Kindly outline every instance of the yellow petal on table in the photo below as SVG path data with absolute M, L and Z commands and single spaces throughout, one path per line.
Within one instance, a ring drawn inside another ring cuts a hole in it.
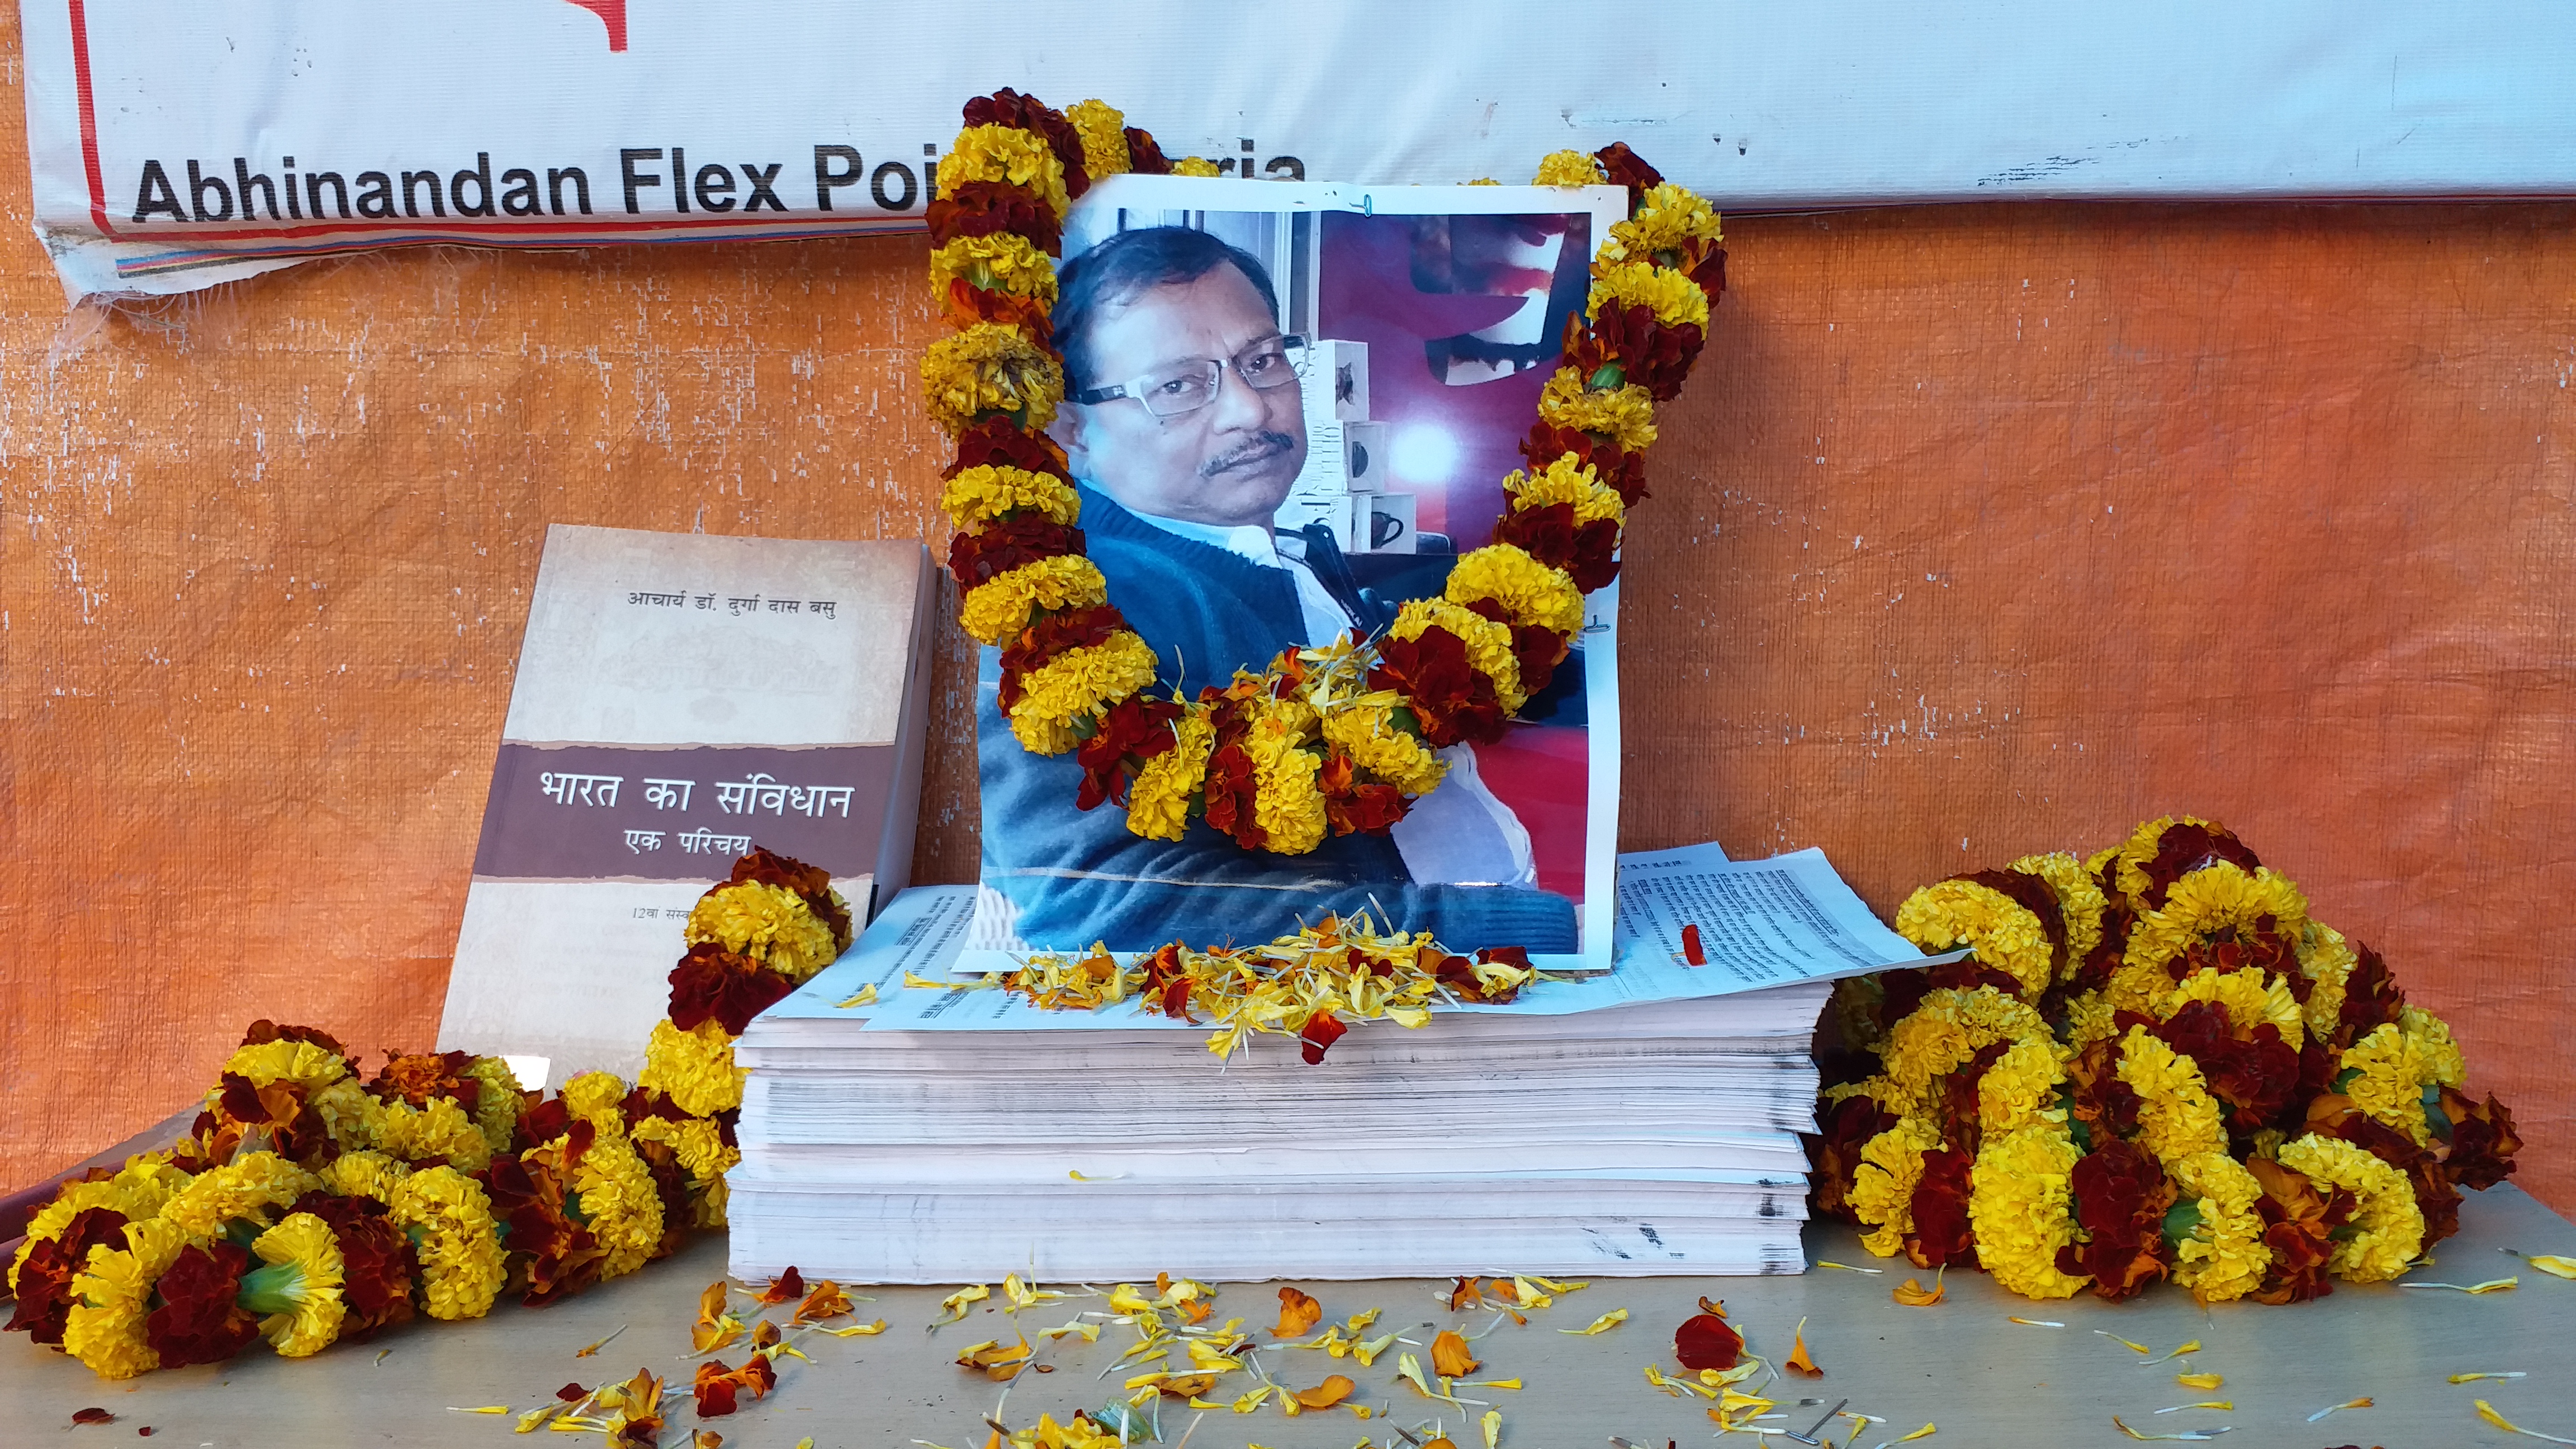
M 1883 1274 L 1885 1270 L 1855 1266 L 1827 1260 L 1818 1260 L 1816 1266 L 1823 1268 L 1855 1272 L 1874 1275 Z
M 2417 1282 L 2399 1283 L 2398 1287 L 2406 1289 L 2444 1289 L 2463 1292 L 2473 1295 L 2515 1290 L 2518 1286 L 2518 1277 L 2507 1277 L 2471 1285 L 2463 1285 L 2434 1282 Z
M 1665 1393 L 1670 1397 L 1681 1397 L 1687 1387 L 1665 1376 L 1656 1365 L 1650 1363 L 1644 1366 L 1643 1374 L 1647 1382 Z
M 575 1355 L 577 1358 L 594 1356 L 610 1342 L 626 1331 L 627 1325 L 621 1325 L 618 1329 L 605 1337 L 577 1351 Z
M 843 1338 L 880 1335 L 887 1327 L 887 1321 L 881 1318 L 868 1324 L 840 1327 L 812 1325 L 812 1330 L 836 1337 Z
M 1274 1391 L 1274 1386 L 1263 1386 L 1235 1399 L 1230 1406 L 1233 1412 L 1240 1414 L 1248 1414 L 1256 1411 Z
M 1486 1449 L 1497 1449 L 1503 1417 L 1498 1411 L 1489 1411 L 1480 1418 L 1480 1425 Z
M 692 1449 L 720 1449 L 724 1441 L 722 1434 L 714 1430 L 700 1429 L 693 1434 Z
M 794 1449 L 814 1449 L 815 1441 L 810 1435 L 799 1439 Z
M 989 1298 L 991 1291 L 989 1285 L 976 1284 L 960 1290 L 942 1299 L 940 1307 L 951 1316 L 934 1322 L 933 1328 L 960 1321 L 968 1315 L 968 1305 Z
M 2210 1400 L 2175 1406 L 2154 1411 L 2157 1415 L 2196 1410 L 2232 1410 L 2234 1406 L 2232 1401 Z
M 542 1406 L 519 1416 L 514 1433 L 524 1434 L 533 1432 L 570 1408 L 569 1404 L 559 1400 Z
M 2147 1361 L 2148 1365 L 2157 1364 L 2199 1351 L 2203 1347 L 2201 1341 L 2195 1339 L 2186 1341 L 2164 1355 Z
M 1924 1426 L 1890 1443 L 1901 1443 L 1921 1439 L 1932 1435 L 1937 1432 L 1936 1424 L 1927 1422 Z
M 2064 1329 L 2067 1325 L 2062 1321 L 2036 1320 L 2013 1316 L 2008 1316 L 2007 1322 L 2019 1325 L 2045 1327 L 2059 1329 Z
M 860 991 L 834 1004 L 837 1009 L 849 1009 L 876 1003 L 878 999 L 877 987 L 872 983 L 862 987 Z
M 2130 1427 L 2115 1414 L 2112 1422 L 2124 1434 L 2133 1440 L 2146 1441 L 2186 1441 L 2195 1442 L 2212 1440 L 2220 1433 L 2229 1432 L 2226 1428 L 2211 1431 L 2193 1430 L 2176 1433 L 2158 1434 L 2143 1433 Z
M 1354 1342 L 1350 1347 L 1350 1356 L 1354 1358 L 1364 1367 L 1372 1367 L 1376 1357 L 1398 1338 L 1400 1330 L 1393 1330 L 1377 1339 Z
M 2473 1401 L 2480 1418 L 2495 1427 L 2511 1433 L 2554 1443 L 2576 1445 L 2576 1439 L 2565 1438 L 2527 1429 L 2512 1423 L 2495 1410 L 2488 1401 L 2481 1399 Z
M 2468 1372 L 2448 1376 L 2448 1382 L 2454 1384 L 2488 1380 L 2509 1380 L 2527 1377 L 2527 1373 L 2520 1371 L 2509 1372 Z
M 2092 1330 L 2096 1335 L 2108 1338 L 2129 1348 L 2143 1356 L 2152 1354 L 2153 1350 L 2149 1346 L 2103 1330 Z
M 1557 1330 L 1562 1334 L 1585 1336 L 1595 1336 L 1618 1326 L 1629 1318 L 1629 1310 L 1622 1308 L 1612 1310 L 1599 1316 L 1583 1329 Z
M 2175 1376 L 2178 1384 L 2185 1387 L 2206 1390 L 2213 1390 L 2221 1387 L 2224 1381 L 2224 1376 L 2217 1373 L 2180 1373 Z
M 2335 1412 L 2343 1410 L 2374 1407 L 2374 1399 L 2367 1397 L 2361 1397 L 2326 1407 L 2308 1416 L 2307 1422 L 2315 1423 Z
M 1724 1370 L 1706 1369 L 1698 1372 L 1697 1377 L 1702 1384 L 1714 1388 L 1740 1383 L 1765 1367 L 1763 1360 L 1754 1356 L 1748 1356 L 1734 1368 Z
M 505 1405 L 490 1405 L 488 1406 L 464 1407 L 449 1406 L 449 1411 L 488 1415 L 506 1415 L 512 1411 Z
M 1108 1182 L 1123 1180 L 1131 1175 L 1126 1173 L 1112 1174 L 1086 1174 L 1078 1170 L 1068 1170 L 1068 1176 L 1070 1180 L 1087 1183 Z
M 1588 1288 L 1590 1284 L 1588 1280 L 1579 1280 L 1557 1281 L 1542 1277 L 1531 1276 L 1526 1278 L 1516 1277 L 1515 1283 L 1533 1283 L 1551 1294 L 1567 1294 Z
M 2576 1258 L 2553 1255 L 2531 1255 L 2525 1257 L 2525 1261 L 2547 1273 L 2563 1278 L 2576 1279 Z
M 1523 1389 L 1522 1379 L 1517 1378 L 1487 1381 L 1473 1381 L 1462 1386 L 1474 1388 L 1490 1388 L 1517 1391 Z
M 1936 1274 L 1936 1283 L 1927 1290 L 1917 1279 L 1909 1277 L 1903 1284 L 1891 1290 L 1892 1300 L 1902 1306 L 1926 1307 L 1940 1304 L 1946 1295 L 1942 1275 Z

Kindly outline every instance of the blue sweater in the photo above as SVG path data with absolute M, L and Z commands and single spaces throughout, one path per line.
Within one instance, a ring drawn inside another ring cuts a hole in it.
M 1015 933 L 1033 945 L 1078 949 L 1098 940 L 1118 950 L 1145 950 L 1177 938 L 1198 946 L 1265 941 L 1329 914 L 1368 910 L 1384 925 L 1431 932 L 1451 950 L 1519 944 L 1534 951 L 1567 952 L 1577 947 L 1574 906 L 1563 896 L 1528 889 L 1413 884 L 1391 839 L 1361 834 L 1331 837 L 1309 854 L 1293 856 L 1247 851 L 1199 819 L 1178 842 L 1133 836 L 1115 804 L 1084 812 L 1074 805 L 1081 772 L 1072 753 L 1046 758 L 1022 750 L 998 707 L 999 650 L 980 650 L 977 708 L 983 825 L 983 880 L 1017 907 Z M 1087 486 L 1081 489 L 1081 521 L 1089 554 L 1107 579 L 1109 599 L 1163 658 L 1166 683 L 1176 677 L 1188 696 L 1306 642 L 1292 574 L 1158 529 Z

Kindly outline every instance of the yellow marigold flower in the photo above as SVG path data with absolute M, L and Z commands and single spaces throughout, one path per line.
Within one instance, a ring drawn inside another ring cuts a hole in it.
M 311 1213 L 291 1214 L 253 1241 L 252 1250 L 265 1266 L 245 1273 L 237 1299 L 246 1310 L 261 1315 L 260 1332 L 283 1358 L 309 1357 L 336 1340 L 346 1316 L 344 1259 L 329 1224 Z
M 413 1163 L 443 1162 L 465 1173 L 479 1172 L 489 1165 L 492 1150 L 489 1141 L 453 1098 L 439 1097 L 418 1108 L 400 1101 L 385 1104 L 376 1139 L 382 1150 Z
M 413 1234 L 430 1317 L 453 1321 L 484 1316 L 506 1280 L 506 1263 L 486 1191 L 480 1183 L 448 1166 L 438 1166 L 414 1173 L 394 1186 L 388 1205 L 392 1219 Z
M 2064 1039 L 2070 1050 L 2080 1052 L 2084 1047 L 2119 1034 L 2116 1019 L 2117 1011 L 2103 991 L 2083 993 L 2068 1000 L 2065 1013 Z
M 1256 786 L 1254 818 L 1267 835 L 1266 849 L 1278 854 L 1302 854 L 1312 850 L 1326 837 L 1328 826 L 1322 795 L 1315 779 L 1323 760 L 1303 745 L 1313 737 L 1316 716 L 1310 708 L 1294 699 L 1273 701 L 1257 715 L 1245 737 L 1245 747 L 1253 762 Z
M 2027 1125 L 2056 1105 L 2059 1085 L 2065 1080 L 2063 1050 L 2047 1036 L 2030 1036 L 2016 1042 L 1980 1077 L 1977 1089 L 1981 1130 L 1989 1135 L 2012 1131 Z
M 1324 740 L 1364 769 L 1409 794 L 1419 796 L 1436 788 L 1448 766 L 1415 735 L 1398 727 L 1392 720 L 1392 705 L 1372 698 L 1339 706 L 1322 713 L 1321 730 Z
M 1931 1084 L 1991 1043 L 2046 1036 L 2049 1030 L 2037 1010 L 1986 985 L 1968 991 L 1946 988 L 1929 991 L 1915 1010 L 1891 1028 L 1882 1058 L 1887 1076 L 1904 1097 L 1904 1111 L 1913 1111 L 1924 1101 Z
M 1196 156 L 1187 156 L 1173 163 L 1172 174 L 1197 177 L 1216 177 L 1224 174 L 1214 161 Z
M 1631 218 L 1613 224 L 1601 257 L 1616 261 L 1641 262 L 1676 256 L 1697 243 L 1713 244 L 1723 240 L 1720 215 L 1701 197 L 1684 187 L 1666 181 L 1646 190 Z
M 2135 907 L 2141 907 L 2148 884 L 2143 867 L 2157 855 L 2161 834 L 2176 825 L 2215 826 L 2216 822 L 2192 815 L 2160 817 L 2141 823 L 2125 841 L 2104 853 L 2115 865 L 2109 882 Z M 2097 856 L 2092 866 L 2098 873 L 2102 868 L 2103 856 Z
M 1909 1115 L 1865 1143 L 1847 1200 L 1861 1223 L 1874 1229 L 1861 1237 L 1862 1244 L 1876 1256 L 1890 1257 L 1902 1249 L 1902 1239 L 1911 1228 L 1911 1198 L 1921 1178 L 1923 1153 L 1943 1145 L 1938 1130 L 1921 1117 Z
M 2303 1010 L 2309 1036 L 2331 1039 L 2339 1022 L 2349 976 L 2358 958 L 2342 933 L 2311 919 L 2301 934 L 2297 952 L 2302 973 L 2313 983 Z
M 1010 725 L 1025 750 L 1042 755 L 1061 754 L 1080 742 L 1073 725 L 1095 716 L 1154 683 L 1159 666 L 1156 651 L 1132 630 L 1121 630 L 1100 644 L 1067 650 L 1021 676 L 1022 695 L 1010 708 Z
M 2306 1031 L 2300 1005 L 2284 979 L 2267 979 L 2268 974 L 2262 967 L 2245 967 L 2230 973 L 2214 968 L 2202 968 L 2164 994 L 2155 1007 L 2155 1014 L 2160 1020 L 2169 1019 L 2187 1003 L 2204 1000 L 2223 1006 L 2236 1030 L 2248 1031 L 2267 1020 L 2278 1028 L 2285 1043 L 2295 1052 L 2305 1044 Z
M 715 1182 L 742 1158 L 738 1149 L 724 1146 L 719 1128 L 710 1120 L 695 1117 L 676 1122 L 664 1117 L 648 1117 L 634 1126 L 629 1134 L 634 1140 L 664 1143 L 671 1146 L 682 1169 L 699 1184 Z
M 1963 946 L 1972 948 L 1978 961 L 2014 977 L 2025 1000 L 2036 1000 L 2053 981 L 2052 948 L 2038 916 L 2027 907 L 1991 887 L 1971 881 L 1947 880 L 1916 889 L 1901 905 L 1896 918 L 1897 933 L 1932 954 Z
M 583 1220 L 606 1251 L 601 1278 L 614 1278 L 636 1271 L 653 1257 L 660 1246 L 664 1230 L 662 1203 L 650 1172 L 623 1133 L 602 1132 L 578 1161 L 574 1181 Z
M 1865 1096 L 1902 1114 L 1903 1095 L 1884 1075 L 1875 1075 L 1861 1081 L 1837 1084 L 1823 1089 L 1820 1099 L 1829 1106 L 1853 1097 Z
M 1574 150 L 1559 150 L 1543 157 L 1533 178 L 1532 185 L 1559 186 L 1583 186 L 1604 184 L 1606 176 L 1596 158 L 1587 153 Z
M 2011 1132 L 1986 1137 L 1975 1161 L 1969 1210 L 1980 1263 L 2002 1287 L 2021 1296 L 2041 1299 L 2068 1298 L 2083 1288 L 2090 1278 L 2063 1274 L 2056 1268 L 2057 1251 L 2073 1242 L 2071 1171 L 2080 1157 L 2063 1122 L 2042 1118 Z
M 627 1082 L 612 1073 L 594 1070 L 578 1074 L 564 1083 L 558 1095 L 567 1112 L 577 1119 L 589 1121 L 604 1132 L 624 1132 L 624 1123 L 621 1105 L 628 1092 Z
M 1649 263 L 1629 262 L 1596 266 L 1587 301 L 1587 316 L 1598 317 L 1606 305 L 1629 307 L 1642 305 L 1651 308 L 1658 323 L 1666 327 L 1695 326 L 1705 329 L 1709 315 L 1708 295 L 1682 271 Z
M 340 1055 L 308 1041 L 282 1039 L 240 1048 L 227 1059 L 222 1071 L 246 1077 L 257 1088 L 280 1082 L 312 1091 L 348 1076 L 348 1064 Z
M 1609 391 L 1589 391 L 1584 377 L 1571 366 L 1561 367 L 1543 389 L 1538 415 L 1549 424 L 1605 436 L 1627 451 L 1641 451 L 1652 446 L 1657 436 L 1651 397 L 1644 388 L 1631 382 Z
M 1456 560 L 1443 593 L 1447 600 L 1462 607 L 1487 599 L 1498 603 L 1519 624 L 1544 628 L 1569 639 L 1583 628 L 1583 595 L 1565 571 L 1537 560 L 1515 545 L 1504 543 L 1475 549 Z
M 2425 1225 L 2407 1177 L 2361 1147 L 2339 1140 L 2310 1134 L 2281 1145 L 2277 1158 L 2283 1165 L 2354 1194 L 2358 1202 L 2349 1224 L 2359 1231 L 2336 1245 L 2328 1265 L 2334 1275 L 2356 1283 L 2388 1281 L 2399 1276 L 2420 1252 Z
M 2099 942 L 2107 901 L 2089 869 L 2070 852 L 2029 855 L 2014 861 L 2006 868 L 2045 880 L 2057 894 L 2068 937 L 2067 971 L 2070 976 Z
M 1192 705 L 1174 724 L 1177 738 L 1174 747 L 1149 759 L 1131 783 L 1127 821 L 1130 831 L 1141 838 L 1179 840 L 1186 830 L 1190 801 L 1202 791 L 1207 760 L 1213 748 L 1214 731 L 1205 706 Z
M 980 642 L 991 646 L 1024 630 L 1034 609 L 1060 610 L 1093 607 L 1106 601 L 1106 581 L 1089 558 L 1071 555 L 1040 560 L 1004 572 L 966 592 L 958 611 L 961 627 Z
M 696 903 L 684 928 L 684 940 L 692 945 L 712 943 L 754 961 L 800 984 L 834 961 L 839 951 L 831 931 L 795 892 L 762 881 L 747 881 L 710 890 Z
M 346 1152 L 322 1168 L 319 1176 L 325 1188 L 337 1195 L 364 1197 L 380 1203 L 390 1203 L 395 1186 L 413 1173 L 411 1166 L 379 1151 Z
M 929 345 L 921 363 L 925 407 L 933 421 L 954 437 L 988 413 L 1011 415 L 1032 431 L 1048 426 L 1065 391 L 1061 363 L 1015 328 L 998 323 L 977 322 Z
M 2183 1200 L 2196 1202 L 2201 1219 L 2193 1234 L 2176 1245 L 2175 1279 L 2203 1305 L 2239 1299 L 2260 1285 L 2272 1257 L 2264 1241 L 2265 1222 L 2257 1205 L 2263 1192 L 2252 1173 L 2222 1150 L 2169 1160 L 2165 1165 Z
M 74 1277 L 62 1348 L 104 1379 L 119 1380 L 135 1377 L 159 1367 L 158 1355 L 144 1335 L 155 1283 L 191 1239 L 179 1225 L 162 1218 L 126 1224 L 124 1249 L 93 1249 L 83 1271 Z
M 1005 183 L 1028 188 L 1060 218 L 1069 206 L 1062 163 L 1044 138 L 1016 128 L 997 125 L 982 125 L 963 128 L 937 168 L 937 197 L 947 199 L 966 183 L 980 181 Z
M 2398 1024 L 2423 1057 L 2429 1074 L 2426 1085 L 2437 1084 L 2459 1090 L 2465 1083 L 2465 1061 L 2445 1022 L 2433 1013 L 2411 1005 L 2402 1008 Z
M 382 1143 L 384 1103 L 366 1092 L 353 1076 L 317 1089 L 307 1098 L 303 1109 L 321 1120 L 331 1142 L 343 1152 L 376 1150 Z
M 1473 613 L 1445 599 L 1417 599 L 1406 602 L 1388 633 L 1393 637 L 1408 640 L 1419 638 L 1428 628 L 1437 626 L 1463 640 L 1469 664 L 1493 683 L 1504 710 L 1516 711 L 1528 698 L 1519 688 L 1519 669 L 1508 626 Z
M 1571 454 L 1562 455 L 1534 476 L 1515 469 L 1506 475 L 1503 486 L 1515 512 L 1565 503 L 1572 505 L 1577 524 L 1606 519 L 1624 525 L 1625 504 L 1616 490 L 1601 483 L 1594 468 Z
M 982 236 L 959 236 L 933 250 L 930 261 L 930 275 L 935 301 L 946 302 L 952 280 L 962 279 L 976 289 L 1032 298 L 1051 309 L 1057 297 L 1058 281 L 1052 259 L 1017 233 L 998 232 Z
M 2456 1087 L 2461 1079 L 2459 1052 L 2437 1019 L 2426 1017 L 2439 1034 L 2408 1018 L 2421 1014 L 2407 1007 L 2399 1022 L 2381 1024 L 2341 1054 L 2338 1071 L 2359 1073 L 2341 1089 L 2367 1116 L 2404 1132 L 2420 1146 L 2431 1136 L 2421 1097 L 2425 1087 L 2439 1083 Z
M 244 1220 L 267 1225 L 272 1211 L 289 1205 L 321 1182 L 315 1175 L 269 1150 L 239 1154 L 230 1164 L 199 1174 L 163 1204 L 159 1216 L 191 1238 L 210 1238 L 221 1233 L 229 1222 Z
M 526 1105 L 522 1086 L 506 1062 L 499 1057 L 481 1056 L 473 1059 L 462 1074 L 482 1084 L 474 1114 L 476 1126 L 495 1155 L 506 1151 L 514 1138 Z
M 1084 169 L 1093 181 L 1130 171 L 1130 158 L 1125 134 L 1125 118 L 1120 111 L 1095 98 L 1085 100 L 1067 108 L 1064 114 L 1080 138 L 1084 155 Z
M 2192 1058 L 2177 1053 L 2142 1026 L 2133 1026 L 2122 1041 L 2117 1076 L 2140 1097 L 2139 1143 L 2165 1164 L 2202 1153 L 2224 1153 L 2228 1146 L 2215 1099 L 2209 1094 L 2201 1068 Z
M 959 530 L 980 531 L 981 526 L 1015 512 L 1036 512 L 1061 525 L 1071 526 L 1079 517 L 1079 499 L 1074 489 L 1056 476 L 1004 465 L 979 465 L 962 470 L 943 485 L 941 506 Z
M 2274 920 L 2275 928 L 2295 941 L 2302 933 L 2306 919 L 2306 901 L 2293 883 L 2265 867 L 2249 873 L 2231 862 L 2219 861 L 2183 876 L 2169 888 L 2162 908 L 2141 912 L 2131 932 L 2123 965 L 2161 968 L 2192 945 L 2229 930 L 2250 930 L 2265 916 Z
M 685 1033 L 665 1019 L 654 1024 L 639 1085 L 667 1096 L 685 1113 L 704 1118 L 740 1105 L 745 1072 L 735 1065 L 731 1040 L 712 1018 Z

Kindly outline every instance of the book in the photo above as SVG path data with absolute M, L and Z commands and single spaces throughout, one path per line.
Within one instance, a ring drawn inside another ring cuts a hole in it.
M 664 1016 L 675 940 L 696 899 L 755 843 L 827 868 L 861 920 L 906 885 L 918 814 L 936 574 L 921 543 L 783 540 L 554 525 L 549 529 L 493 773 L 440 1029 L 439 1044 L 510 1056 L 523 1075 L 560 1080 L 594 1067 L 632 1078 L 653 1024 Z

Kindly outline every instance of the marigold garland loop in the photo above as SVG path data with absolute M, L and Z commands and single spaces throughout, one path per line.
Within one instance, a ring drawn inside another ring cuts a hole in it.
M 2309 918 L 2306 897 L 2217 822 L 2167 816 L 2096 855 L 2042 854 L 1918 889 L 1898 910 L 1898 930 L 1926 950 L 1971 949 L 1962 961 L 1840 984 L 1830 1019 L 1847 1048 L 1828 1082 L 1812 1147 L 1815 1209 L 1859 1222 L 1870 1251 L 1931 1266 L 1976 1264 L 2022 1296 L 2126 1298 L 2167 1277 L 2202 1301 L 2300 1302 L 2329 1293 L 2332 1278 L 2371 1283 L 2400 1276 L 2425 1248 L 2456 1230 L 2460 1188 L 2487 1188 L 2512 1172 L 2520 1141 L 2502 1103 L 2464 1096 L 2465 1061 L 2440 1018 L 2408 1004 L 2376 954 Z
M 1585 313 L 1568 321 L 1564 365 L 1546 384 L 1524 453 L 1530 466 L 1505 478 L 1507 510 L 1490 543 L 1457 559 L 1440 598 L 1409 602 L 1386 634 L 1285 653 L 1192 700 L 1154 698 L 1159 660 L 1106 601 L 1106 583 L 1084 556 L 1076 496 L 1062 454 L 1044 434 L 1066 385 L 1048 314 L 1066 209 L 1097 179 L 1122 172 L 1218 175 L 1199 157 L 1171 162 L 1115 109 L 1091 99 L 1060 113 L 1007 88 L 966 105 L 966 126 L 939 167 L 930 285 L 956 335 L 934 344 L 922 361 L 925 408 L 958 445 L 941 501 L 957 531 L 948 553 L 967 633 L 1002 650 L 1002 699 L 1016 739 L 1034 754 L 1081 753 L 1080 809 L 1123 805 L 1129 830 L 1144 838 L 1177 839 L 1199 818 L 1247 849 L 1301 855 L 1336 834 L 1387 832 L 1443 775 L 1433 749 L 1495 738 L 1566 656 L 1583 620 L 1583 597 L 1613 580 L 1627 510 L 1645 495 L 1638 455 L 1655 441 L 1654 402 L 1674 398 L 1705 340 L 1710 307 L 1724 288 L 1720 217 L 1698 196 L 1667 182 L 1624 146 L 1547 156 L 1536 184 L 1626 186 L 1631 210 L 1598 249 Z

